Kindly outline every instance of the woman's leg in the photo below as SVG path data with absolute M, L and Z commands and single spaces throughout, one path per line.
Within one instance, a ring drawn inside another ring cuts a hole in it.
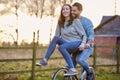
M 78 49 L 78 48 L 81 43 L 80 41 L 74 41 L 76 42 L 71 42 L 65 43 L 59 46 L 59 50 L 65 59 L 68 64 L 69 68 L 74 68 L 73 62 L 70 54 L 69 55 L 69 51 L 72 51 Z
M 56 47 L 56 44 L 62 44 L 66 42 L 66 41 L 61 38 L 57 36 L 55 36 L 52 40 L 45 55 L 43 59 L 41 60 L 39 60 L 41 61 L 35 64 L 38 66 L 46 66 L 47 65 L 47 61 L 54 51 Z
M 69 55 L 69 51 L 76 50 L 79 46 L 81 42 L 79 41 L 74 41 L 76 42 L 71 42 L 65 43 L 59 46 L 59 50 L 65 59 L 68 64 L 69 68 L 71 68 L 67 71 L 68 72 L 64 74 L 64 76 L 75 75 L 77 74 L 77 72 L 75 68 L 70 54 Z
M 67 42 L 61 38 L 57 36 L 55 36 L 52 40 L 49 46 L 44 58 L 47 60 L 48 60 L 50 56 L 51 56 L 55 49 L 57 44 L 59 44 L 59 45 Z

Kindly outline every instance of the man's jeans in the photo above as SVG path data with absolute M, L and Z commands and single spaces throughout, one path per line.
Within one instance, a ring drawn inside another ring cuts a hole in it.
M 52 40 L 45 55 L 45 58 L 48 60 L 50 56 L 51 56 L 54 51 L 56 47 L 56 44 L 60 45 L 59 46 L 59 50 L 65 59 L 69 66 L 69 68 L 74 68 L 73 62 L 70 54 L 68 51 L 70 51 L 78 49 L 78 48 L 81 43 L 81 41 L 79 41 L 67 42 L 61 38 L 57 36 L 55 36 Z
M 93 45 L 90 45 L 90 47 L 88 49 L 85 49 L 84 51 L 77 53 L 77 55 L 76 54 L 73 54 L 73 61 L 74 61 L 74 66 L 76 67 L 77 63 L 80 64 L 87 72 L 89 74 L 91 72 L 89 66 L 86 60 L 90 57 L 90 55 L 92 55 L 93 52 Z M 76 57 L 76 58 L 75 58 Z M 75 58 L 75 59 L 74 58 Z

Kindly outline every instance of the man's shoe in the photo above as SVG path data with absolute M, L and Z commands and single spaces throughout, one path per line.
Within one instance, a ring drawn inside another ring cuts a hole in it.
M 64 74 L 64 76 L 70 76 L 78 74 L 76 71 L 73 71 L 69 69 L 67 72 L 67 73 Z
M 47 66 L 48 64 L 43 58 L 40 62 L 36 63 L 36 66 Z
M 88 75 L 87 76 L 86 80 L 92 80 L 93 76 L 93 74 L 91 73 Z

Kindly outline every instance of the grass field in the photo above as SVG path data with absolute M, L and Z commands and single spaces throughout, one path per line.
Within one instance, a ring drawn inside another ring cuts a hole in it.
M 35 80 L 52 80 L 50 79 L 52 75 L 55 70 L 48 71 L 44 71 L 45 68 L 46 69 L 50 69 L 63 66 L 65 63 L 64 59 L 57 59 L 51 60 L 50 58 L 49 63 L 49 65 L 45 67 L 40 67 L 36 66 L 35 68 L 36 70 L 40 69 L 38 70 L 43 70 L 43 71 L 39 71 L 35 72 Z M 23 49 L 15 49 L 17 50 L 12 49 L 4 50 L 6 49 L 1 49 L 0 52 L 0 59 L 17 59 L 28 58 L 32 58 L 32 50 L 28 49 L 27 50 Z M 20 61 L 16 62 L 14 61 L 12 62 L 0 62 L 0 72 L 14 71 L 27 70 L 31 70 L 31 68 L 32 62 L 30 61 L 26 61 L 18 62 Z M 116 74 L 116 67 L 100 67 L 96 68 L 96 79 L 99 80 L 120 80 L 120 74 Z M 31 73 L 22 73 L 20 74 L 0 74 L 0 80 L 30 80 Z M 109 58 L 111 59 L 105 58 L 98 58 L 97 60 L 97 64 L 115 64 L 116 62 L 114 58 Z M 43 57 L 46 50 L 44 47 L 43 49 L 41 49 L 37 50 L 37 53 L 36 58 L 41 58 Z M 53 57 L 57 57 L 61 56 L 61 55 L 57 49 L 56 49 L 52 56 Z M 93 59 L 91 58 L 89 58 L 88 61 L 91 66 L 93 62 Z M 40 60 L 35 61 L 37 62 Z

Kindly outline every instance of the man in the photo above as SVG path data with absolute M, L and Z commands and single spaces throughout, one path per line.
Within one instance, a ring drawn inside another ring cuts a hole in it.
M 92 74 L 88 64 L 86 61 L 86 59 L 88 59 L 90 55 L 91 55 L 93 51 L 93 47 L 94 35 L 93 24 L 92 23 L 88 18 L 81 16 L 81 13 L 83 9 L 82 5 L 79 3 L 77 2 L 73 4 L 72 7 L 72 11 L 71 12 L 73 17 L 78 18 L 79 18 L 83 26 L 83 27 L 85 30 L 87 37 L 87 42 L 85 46 L 85 49 L 80 53 L 76 55 L 76 63 L 80 64 L 87 72 L 87 80 L 92 80 Z

